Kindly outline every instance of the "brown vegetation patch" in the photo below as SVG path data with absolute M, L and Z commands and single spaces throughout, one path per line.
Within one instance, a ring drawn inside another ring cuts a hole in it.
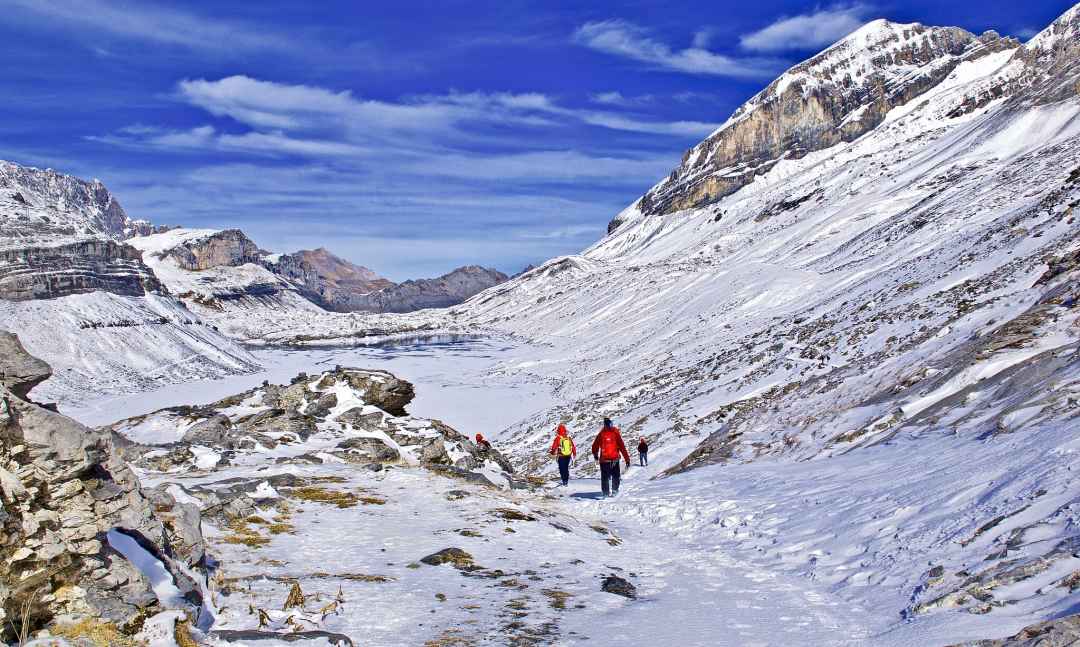
M 566 601 L 573 595 L 564 591 L 556 589 L 544 589 L 540 592 L 548 598 L 551 608 L 559 610 L 563 610 L 566 609 Z
M 295 488 L 288 492 L 289 495 L 300 500 L 313 502 L 336 506 L 343 509 L 354 507 L 361 501 L 358 496 L 350 492 L 338 490 L 332 490 L 324 487 L 312 485 Z
M 51 633 L 56 636 L 77 644 L 88 644 L 94 647 L 134 647 L 135 643 L 128 637 L 124 635 L 114 623 L 94 618 L 85 618 L 75 623 L 56 626 L 52 628 Z
M 493 514 L 498 517 L 510 521 L 537 521 L 536 517 L 512 508 L 497 508 L 492 511 Z

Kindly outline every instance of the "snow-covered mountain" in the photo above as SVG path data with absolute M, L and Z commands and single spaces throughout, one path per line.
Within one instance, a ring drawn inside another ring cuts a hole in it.
M 264 263 L 277 274 L 295 282 L 307 298 L 325 309 L 333 311 L 355 311 L 354 299 L 396 285 L 369 268 L 356 265 L 333 254 L 323 247 L 315 250 L 303 250 L 289 254 L 272 255 L 264 259 Z
M 123 240 L 137 234 L 144 234 L 159 230 L 146 221 L 130 219 L 117 200 L 99 180 L 87 181 L 49 169 L 44 170 L 22 166 L 0 159 L 0 229 L 4 233 L 0 246 L 4 248 L 20 248 L 46 246 L 53 243 L 67 243 L 86 238 L 108 238 L 114 240 Z
M 962 63 L 1016 47 L 1017 43 L 989 31 L 980 38 L 958 28 L 936 28 L 915 24 L 897 24 L 876 19 L 814 57 L 790 69 L 738 109 L 723 126 L 684 155 L 682 165 L 641 199 L 641 211 L 652 214 L 668 213 L 715 202 L 745 186 L 783 159 L 798 159 L 811 152 L 852 141 L 878 126 L 892 108 L 905 104 L 935 86 Z
M 302 344 L 311 341 L 322 344 L 354 343 L 368 337 L 455 329 L 455 325 L 438 312 L 399 317 L 387 313 L 406 313 L 456 304 L 508 278 L 500 272 L 474 266 L 463 267 L 436 279 L 409 280 L 398 285 L 322 250 L 284 255 L 265 252 L 239 230 L 224 230 L 175 228 L 165 232 L 133 238 L 127 242 L 138 249 L 156 277 L 197 316 L 234 339 L 255 344 Z
M 27 349 L 48 361 L 55 369 L 53 377 L 34 392 L 37 399 L 74 401 L 105 393 L 143 388 L 164 381 L 178 381 L 248 372 L 257 366 L 250 354 L 192 313 L 164 287 L 136 249 L 125 242 L 133 236 L 163 231 L 147 222 L 129 218 L 116 199 L 100 181 L 89 182 L 55 172 L 0 162 L 0 329 L 18 333 Z
M 508 279 L 506 275 L 496 270 L 473 265 L 461 267 L 434 279 L 411 280 L 351 299 L 350 304 L 352 310 L 367 312 L 392 312 L 403 313 L 430 308 L 443 308 L 460 303 L 490 287 L 504 282 Z
M 553 419 L 591 428 L 603 414 L 615 416 L 628 434 L 653 437 L 656 459 L 671 469 L 672 519 L 695 519 L 688 531 L 716 537 L 773 566 L 812 576 L 828 568 L 830 585 L 857 600 L 872 599 L 912 618 L 952 608 L 1038 619 L 1070 608 L 1078 519 L 1073 479 L 1080 380 L 1080 231 L 1073 212 L 1080 203 L 1080 57 L 1077 52 L 1078 6 L 1025 45 L 988 34 L 875 21 L 777 79 L 685 157 L 683 165 L 614 219 L 608 236 L 580 255 L 555 259 L 452 310 L 457 319 L 546 344 L 536 361 L 506 368 L 556 381 L 565 404 L 536 415 L 531 424 L 506 431 L 526 455 L 545 438 Z M 761 505 L 771 509 L 768 524 L 715 529 L 716 515 L 760 514 Z M 738 475 L 755 482 L 789 478 L 788 496 L 770 488 L 770 501 L 755 501 Z M 828 524 L 806 515 L 808 497 L 846 516 Z M 659 524 L 658 510 L 638 512 Z

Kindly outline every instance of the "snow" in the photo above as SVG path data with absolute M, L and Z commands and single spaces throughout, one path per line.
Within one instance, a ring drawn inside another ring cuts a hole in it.
M 34 389 L 34 397 L 45 402 L 95 401 L 101 396 L 119 392 L 136 392 L 157 384 L 246 373 L 257 367 L 249 352 L 201 321 L 171 297 L 156 295 L 133 297 L 97 292 L 43 300 L 13 302 L 0 299 L 0 328 L 15 332 L 30 353 L 48 362 L 53 370 L 53 377 Z
M 286 383 L 300 372 L 314 374 L 337 365 L 386 370 L 415 384 L 418 395 L 408 409 L 416 416 L 437 418 L 470 435 L 480 432 L 491 439 L 531 412 L 552 402 L 551 384 L 530 375 L 519 358 L 532 356 L 533 348 L 520 342 L 496 338 L 455 337 L 434 337 L 406 342 L 392 342 L 379 346 L 298 350 L 270 349 L 253 351 L 253 358 L 263 367 L 258 371 L 216 380 L 191 381 L 139 393 L 119 395 L 85 403 L 61 403 L 61 411 L 90 426 L 98 426 L 126 418 L 143 415 L 167 407 L 188 404 L 208 404 L 229 395 L 255 387 L 263 382 Z M 186 429 L 167 418 L 152 416 L 123 432 L 139 442 L 154 444 L 178 440 Z M 228 416 L 239 416 L 256 411 L 250 399 L 224 411 Z M 455 370 L 447 371 L 446 365 L 453 365 Z M 343 411 L 353 405 L 336 407 Z
M 293 577 L 333 609 L 296 611 L 293 622 L 387 645 L 503 637 L 521 629 L 552 632 L 564 643 L 642 640 L 655 644 L 866 644 L 901 647 L 946 644 L 1011 634 L 1027 624 L 1076 610 L 1077 596 L 1063 581 L 1077 570 L 1075 473 L 1080 467 L 1075 403 L 1080 394 L 1080 313 L 1075 306 L 1075 273 L 1044 281 L 1049 259 L 1080 248 L 1080 232 L 1071 220 L 1080 187 L 1068 178 L 1080 167 L 1080 102 L 1031 107 L 1003 98 L 966 111 L 967 102 L 1021 73 L 1011 51 L 961 63 L 939 86 L 889 113 L 882 124 L 857 140 L 777 163 L 744 188 L 714 205 L 659 217 L 644 216 L 637 201 L 620 214 L 615 232 L 578 255 L 561 257 L 450 309 L 376 318 L 295 308 L 286 301 L 191 310 L 235 339 L 261 344 L 294 343 L 303 350 L 251 352 L 264 369 L 218 381 L 198 381 L 90 404 L 61 400 L 62 409 L 93 425 L 175 404 L 195 404 L 337 364 L 391 370 L 418 386 L 410 413 L 444 420 L 467 435 L 482 431 L 525 470 L 551 478 L 546 451 L 554 423 L 564 420 L 584 447 L 604 414 L 613 416 L 629 438 L 649 437 L 651 466 L 630 468 L 618 498 L 598 501 L 594 466 L 582 460 L 568 489 L 485 488 L 440 477 L 417 467 L 415 449 L 374 433 L 403 453 L 404 463 L 374 473 L 328 459 L 337 416 L 359 399 L 339 389 L 339 404 L 310 440 L 247 455 L 220 469 L 213 448 L 196 448 L 198 471 L 141 475 L 145 484 L 169 483 L 171 492 L 234 477 L 259 481 L 257 493 L 281 506 L 291 495 L 266 481 L 278 472 L 319 479 L 385 499 L 387 504 L 344 509 L 293 501 L 292 531 L 270 536 L 265 548 L 250 549 L 221 541 L 225 529 L 206 526 L 213 552 L 238 584 L 222 606 L 217 627 L 247 629 L 259 621 L 248 609 L 266 608 L 274 629 L 288 628 L 281 602 Z M 777 82 L 774 92 L 821 68 L 858 79 L 872 62 L 868 45 L 909 46 L 916 26 L 875 21 Z M 419 557 L 451 545 L 465 548 L 494 575 L 466 577 L 452 568 L 417 565 Z M 185 421 L 157 414 L 122 429 L 137 439 L 167 443 L 183 435 Z M 482 336 L 351 348 L 358 340 L 419 332 L 469 332 Z M 634 581 L 641 599 L 631 602 L 599 591 L 599 579 L 613 572 Z M 29 332 L 30 345 L 58 359 L 63 375 L 79 368 L 67 349 L 50 349 L 50 332 Z M 243 270 L 205 276 L 231 290 L 262 279 Z M 536 522 L 504 522 L 496 514 L 504 506 L 530 513 Z M 890 66 L 885 83 L 910 80 L 920 69 Z M 254 396 L 226 410 L 230 418 L 259 410 Z M 303 453 L 327 458 L 322 465 L 278 465 Z M 173 284 L 199 290 L 197 281 L 160 266 Z M 75 301 L 49 306 L 60 319 L 87 306 Z M 434 434 L 426 421 L 405 420 L 409 434 Z M 35 322 L 32 306 L 12 307 L 24 326 Z M 571 596 L 561 610 L 545 598 L 553 589 Z M 753 112 L 764 93 L 737 111 L 727 125 Z M 704 141 L 687 158 L 697 163 L 709 148 Z M 69 386 L 116 369 L 73 376 Z M 493 481 L 503 478 L 490 463 L 482 469 Z M 1034 42 L 1048 47 L 1060 29 Z M 68 393 L 46 382 L 42 393 Z
M 177 587 L 171 575 L 161 562 L 144 548 L 131 536 L 114 529 L 107 532 L 107 540 L 110 546 L 121 554 L 139 569 L 142 574 L 148 579 L 159 602 L 165 608 L 182 608 L 185 604 L 183 595 Z

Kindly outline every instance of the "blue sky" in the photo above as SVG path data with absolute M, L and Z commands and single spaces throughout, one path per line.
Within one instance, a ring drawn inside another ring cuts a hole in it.
M 265 248 L 280 252 L 322 246 L 395 279 L 438 274 L 472 262 L 514 272 L 526 264 L 581 250 L 602 236 L 607 221 L 674 167 L 682 154 L 779 73 L 871 19 L 881 17 L 1029 37 L 1071 6 L 1067 0 L 819 3 L 772 0 L 749 2 L 516 2 L 360 2 L 329 0 L 313 2 L 169 3 L 108 0 L 0 0 L 0 54 L 3 58 L 0 158 L 104 180 L 132 216 L 192 227 L 240 227 Z

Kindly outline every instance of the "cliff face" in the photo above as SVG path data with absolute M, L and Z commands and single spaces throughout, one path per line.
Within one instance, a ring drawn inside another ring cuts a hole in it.
M 877 127 L 892 108 L 907 103 L 943 81 L 961 62 L 1019 46 L 1017 42 L 988 32 L 979 38 L 959 28 L 936 28 L 915 24 L 902 25 L 879 19 L 865 26 L 828 49 L 789 70 L 737 110 L 721 128 L 685 154 L 681 166 L 640 199 L 639 209 L 647 215 L 665 214 L 715 202 L 745 186 L 783 159 L 798 159 L 810 152 L 852 141 Z M 609 225 L 609 233 L 621 223 L 618 218 Z
M 460 303 L 485 290 L 508 280 L 506 275 L 496 270 L 475 266 L 466 266 L 434 279 L 409 280 L 393 287 L 369 294 L 357 296 L 348 300 L 347 305 L 352 311 L 404 313 L 422 309 L 446 307 Z
M 49 169 L 43 170 L 0 160 L 0 237 L 0 248 L 28 247 L 87 238 L 104 238 L 122 240 L 140 232 L 152 232 L 162 230 L 147 222 L 131 220 L 117 200 L 99 180 L 87 181 Z
M 303 250 L 290 254 L 267 258 L 264 262 L 267 268 L 297 285 L 303 295 L 325 309 L 333 311 L 349 311 L 349 299 L 394 286 L 393 282 L 380 276 L 370 269 L 352 263 L 334 255 L 324 248 L 313 250 Z
M 50 376 L 48 365 L 27 355 L 15 335 L 0 331 L 0 480 L 3 492 L 3 513 L 0 518 L 0 619 L 4 620 L 3 638 L 12 638 L 9 630 L 23 623 L 18 610 L 28 608 L 29 631 L 82 620 L 109 624 L 128 634 L 136 632 L 144 618 L 171 603 L 185 605 L 184 601 L 160 600 L 149 577 L 110 545 L 110 531 L 117 531 L 136 540 L 148 554 L 159 560 L 194 612 L 201 602 L 200 587 L 186 574 L 201 564 L 204 551 L 197 510 L 187 510 L 167 493 L 157 493 L 153 504 L 139 488 L 137 479 L 120 455 L 109 432 L 91 429 L 23 398 L 30 387 Z
M 182 241 L 164 253 L 167 256 L 174 258 L 181 269 L 192 271 L 200 271 L 216 267 L 237 266 L 247 263 L 260 263 L 262 255 L 257 245 L 252 241 L 239 229 L 230 229 L 217 232 L 206 236 Z
M 1080 5 L 1076 5 L 1030 41 L 1016 53 L 1016 64 L 1023 67 L 1020 84 L 1024 86 L 1024 100 L 1036 105 L 1045 105 L 1080 95 Z
M 89 240 L 48 247 L 18 248 L 0 249 L 0 299 L 15 301 L 55 298 L 70 295 L 101 291 L 130 296 L 142 296 L 148 293 L 161 293 L 163 288 L 151 270 L 143 264 L 140 252 L 131 246 L 104 239 Z

